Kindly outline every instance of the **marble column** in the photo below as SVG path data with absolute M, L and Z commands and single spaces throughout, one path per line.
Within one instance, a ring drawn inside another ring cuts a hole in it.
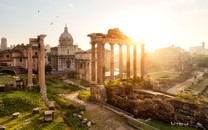
M 141 78 L 144 78 L 145 72 L 145 50 L 143 42 L 140 46 L 141 46 L 141 60 L 140 58 L 141 62 L 141 71 L 140 69 L 141 73 Z
M 95 65 L 95 43 L 93 42 L 91 42 L 91 83 L 95 83 L 96 79 L 96 75 L 95 77 L 96 73 L 95 75 L 96 70 Z
M 114 80 L 114 44 L 112 43 L 110 43 L 111 50 L 110 57 L 110 79 L 113 80 Z
M 130 78 L 130 45 L 128 43 L 126 46 L 127 51 L 126 49 L 127 57 L 127 61 L 126 59 L 127 63 L 125 64 L 127 64 L 126 68 L 127 78 Z
M 28 69 L 28 82 L 27 86 L 30 90 L 32 88 L 33 84 L 33 80 L 32 65 L 33 64 L 32 61 L 33 61 L 32 58 L 32 44 L 30 40 L 32 39 L 29 40 L 28 49 L 28 57 L 27 61 Z
M 137 76 L 137 46 L 135 43 L 133 46 L 133 78 L 136 78 Z
M 119 78 L 122 79 L 123 77 L 123 54 L 122 45 L 120 42 L 119 47 Z
M 47 104 L 48 104 L 47 91 L 45 81 L 45 55 L 44 42 L 44 38 L 47 36 L 45 35 L 40 35 L 38 36 L 39 44 L 39 53 L 38 58 L 39 62 L 38 67 L 39 68 L 38 71 L 39 83 L 41 96 L 44 103 Z

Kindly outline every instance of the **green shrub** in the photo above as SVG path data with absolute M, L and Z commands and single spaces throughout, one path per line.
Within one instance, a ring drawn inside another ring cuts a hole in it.
M 82 91 L 78 94 L 78 98 L 85 101 L 89 100 L 90 96 L 90 91 Z

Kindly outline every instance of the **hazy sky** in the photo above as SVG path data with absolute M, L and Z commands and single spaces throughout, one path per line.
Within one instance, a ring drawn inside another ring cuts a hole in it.
M 200 45 L 203 41 L 208 43 L 208 0 L 0 0 L 0 37 L 6 37 L 9 44 L 28 43 L 29 38 L 35 37 L 40 34 L 46 34 L 45 43 L 54 46 L 58 45 L 59 36 L 64 30 L 65 23 L 68 27 L 76 45 L 78 42 L 78 46 L 85 50 L 90 48 L 89 42 L 90 40 L 86 35 L 90 33 L 97 32 L 106 33 L 108 29 L 118 27 L 125 34 L 137 40 L 143 39 L 148 49 L 151 49 L 168 46 L 174 44 L 183 48 L 186 49 L 190 46 Z M 54 24 L 50 25 L 51 21 Z

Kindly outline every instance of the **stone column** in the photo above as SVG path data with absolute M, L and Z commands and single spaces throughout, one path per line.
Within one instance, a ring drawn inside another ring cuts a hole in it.
M 141 62 L 141 71 L 140 69 L 141 73 L 141 78 L 144 78 L 145 72 L 145 54 L 144 43 L 141 43 L 141 60 L 140 58 Z
M 97 44 L 97 83 L 98 85 L 102 85 L 103 83 L 103 46 L 102 42 L 98 43 Z
M 136 78 L 137 76 L 137 46 L 135 43 L 133 46 L 133 78 Z
M 93 42 L 91 42 L 91 83 L 95 83 L 96 80 L 95 75 L 96 70 L 95 69 L 95 43 Z
M 102 43 L 102 53 L 101 58 L 102 56 L 101 60 L 102 70 L 102 84 L 105 80 L 105 61 L 106 63 L 105 58 L 105 43 Z
M 130 78 L 130 45 L 128 43 L 126 47 L 127 51 L 126 49 L 127 57 L 127 63 L 125 64 L 127 64 L 126 68 L 127 78 Z
M 110 43 L 111 48 L 110 59 L 110 79 L 113 80 L 114 80 L 114 44 L 112 43 Z
M 39 61 L 38 68 L 38 74 L 39 82 L 41 97 L 44 103 L 47 104 L 48 104 L 47 91 L 47 89 L 45 83 L 45 55 L 44 42 L 44 38 L 47 36 L 45 35 L 40 35 L 38 36 L 39 44 L 39 48 L 38 63 Z
M 32 88 L 33 84 L 33 80 L 32 65 L 33 64 L 32 61 L 33 61 L 32 58 L 32 45 L 31 40 L 33 39 L 29 39 L 28 52 L 28 57 L 27 61 L 28 67 L 28 82 L 27 86 L 30 90 Z
M 122 45 L 123 44 L 119 43 L 119 76 L 121 80 L 123 77 L 123 54 Z

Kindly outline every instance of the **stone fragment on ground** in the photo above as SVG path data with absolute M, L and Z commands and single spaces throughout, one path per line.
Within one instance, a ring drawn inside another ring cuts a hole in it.
M 0 130 L 6 130 L 6 127 L 2 125 L 0 125 Z
M 88 128 L 92 126 L 91 121 L 89 121 L 88 120 L 87 125 Z
M 12 114 L 12 118 L 14 118 L 14 119 L 19 117 L 20 113 L 18 112 L 16 112 Z

